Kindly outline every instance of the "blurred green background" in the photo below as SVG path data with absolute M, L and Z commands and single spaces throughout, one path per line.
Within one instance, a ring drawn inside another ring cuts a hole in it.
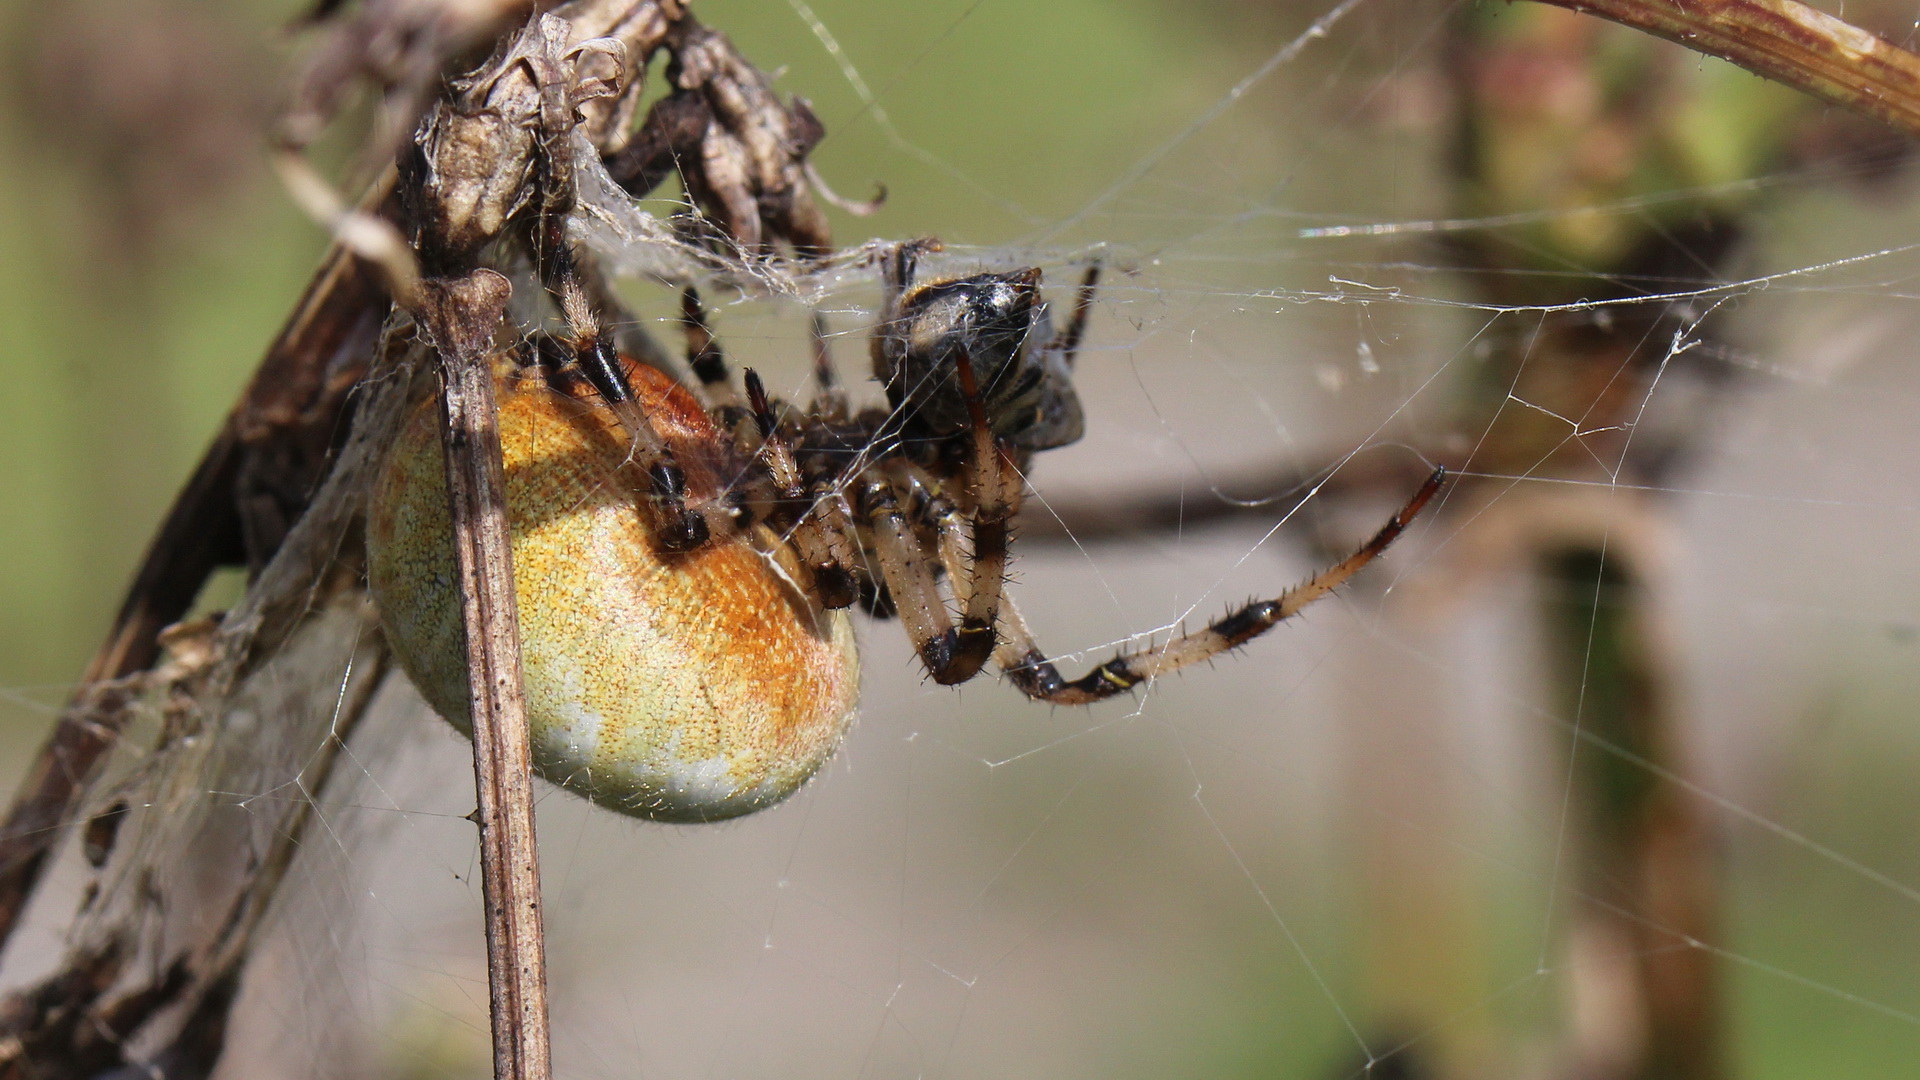
M 1537 587 L 1457 557 L 1471 523 L 1446 519 L 1349 608 L 1127 707 L 1053 718 L 985 685 L 958 696 L 920 684 L 893 627 L 869 627 L 867 717 L 842 762 L 794 807 L 708 834 L 643 829 L 549 799 L 542 829 L 567 838 L 552 890 L 563 1011 L 562 1056 L 579 1075 L 1347 1076 L 1409 1039 L 1374 1075 L 1564 1076 L 1597 1005 L 1569 987 L 1562 870 L 1566 751 L 1531 612 Z M 840 241 L 938 234 L 962 263 L 1044 262 L 1056 282 L 1099 243 L 1116 267 L 1083 368 L 1094 432 L 1042 474 L 1045 492 L 1113 495 L 1180 484 L 1196 499 L 1235 468 L 1280 460 L 1314 468 L 1359 447 L 1465 451 L 1487 431 L 1459 401 L 1548 400 L 1513 372 L 1480 363 L 1495 307 L 1592 298 L 1632 277 L 1623 252 L 1650 234 L 1700 256 L 1692 281 L 1777 273 L 1899 247 L 1916 234 L 1915 185 L 1896 146 L 1740 73 L 1609 29 L 1588 40 L 1505 5 L 1471 8 L 1382 0 L 1229 103 L 1227 96 L 1327 8 L 1164 2 L 724 3 L 695 8 L 814 106 L 831 133 L 814 160 L 841 193 L 891 192 L 878 215 L 834 218 Z M 1689 776 L 1703 791 L 1724 915 L 1715 938 L 1732 1075 L 1757 1078 L 1906 1075 L 1920 1034 L 1920 862 L 1915 853 L 1920 558 L 1915 555 L 1916 260 L 1897 254 L 1735 297 L 1718 352 L 1717 408 L 1674 418 L 1688 463 L 1659 480 L 1675 570 L 1667 595 Z M 301 39 L 283 30 L 297 4 L 79 2 L 0 5 L 0 664 L 0 777 L 21 769 L 109 620 L 141 547 L 291 305 L 324 244 L 265 172 L 260 137 Z M 1088 555 L 1036 550 L 1019 567 L 1028 613 L 1056 648 L 1089 649 L 1304 572 L 1309 556 L 1249 559 L 1261 531 L 1149 537 Z M 408 993 L 421 1009 L 364 1017 L 390 1075 L 472 1075 L 475 999 L 444 987 Z M 1315 226 L 1532 214 L 1491 241 L 1303 237 Z M 721 330 L 741 356 L 794 364 L 793 314 L 723 310 Z M 420 948 L 399 965 L 473 985 L 469 942 Z M 918 963 L 942 969 L 915 1029 L 884 993 Z M 457 787 L 398 796 L 423 831 L 464 812 Z M 1448 88 L 1465 41 L 1497 52 L 1475 100 Z M 1404 624 L 1378 617 L 1381 586 L 1438 577 Z M 1430 303 L 1310 303 L 1355 281 L 1397 286 Z M 1738 223 L 1738 256 L 1722 262 L 1684 231 L 1706 217 Z M 634 939 L 637 968 L 603 955 L 607 924 Z M 1539 33 L 1545 52 L 1498 53 L 1507 36 Z M 395 907 L 365 935 L 414 935 Z M 279 971 L 294 1001 L 318 962 Z M 1555 80 L 1551 49 L 1593 76 Z M 777 925 L 787 967 L 755 950 Z M 1450 570 L 1473 583 L 1436 601 Z

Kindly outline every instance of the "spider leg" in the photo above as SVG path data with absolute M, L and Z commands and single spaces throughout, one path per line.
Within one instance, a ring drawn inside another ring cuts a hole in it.
M 688 286 L 681 292 L 681 319 L 687 364 L 700 383 L 700 395 L 716 425 L 730 435 L 739 453 L 761 464 L 763 476 L 737 478 L 731 486 L 736 497 L 748 500 L 757 519 L 782 519 L 781 501 L 791 503 L 797 471 L 789 446 L 774 439 L 772 408 L 744 408 L 733 383 L 732 371 L 695 287 Z M 749 369 L 749 386 L 759 381 Z
M 572 361 L 618 418 L 630 441 L 630 457 L 649 479 L 648 501 L 660 545 L 668 551 L 690 551 L 704 544 L 712 536 L 733 530 L 732 509 L 717 502 L 698 507 L 689 505 L 684 472 L 633 391 L 608 334 L 580 278 L 563 237 L 548 236 L 559 244 L 547 251 L 541 262 L 542 275 L 556 294 L 571 337 Z
M 970 679 L 994 652 L 995 624 L 1003 596 L 1010 541 L 1010 522 L 1018 507 L 1023 481 L 1008 449 L 992 434 L 972 360 L 964 349 L 954 354 L 955 369 L 968 407 L 970 444 L 965 470 L 969 545 L 964 574 L 952 574 L 956 598 L 961 601 L 962 621 L 957 633 L 955 661 Z
M 701 385 L 703 396 L 711 408 L 739 407 L 739 396 L 732 383 L 730 368 L 712 330 L 697 290 L 690 285 L 682 291 L 682 325 L 685 336 L 687 362 Z
M 883 318 L 897 315 L 903 297 L 913 286 L 920 255 L 941 251 L 942 244 L 936 239 L 923 238 L 898 243 L 885 248 L 879 256 L 883 294 Z
M 898 330 L 901 308 L 907 294 L 912 288 L 919 258 L 922 254 L 941 251 L 943 247 L 937 239 L 924 238 L 891 245 L 883 249 L 878 256 L 881 268 L 882 303 L 879 320 L 871 340 L 871 358 L 875 377 L 884 383 L 888 380 L 896 358 L 906 350 L 907 344 L 901 340 Z
M 811 572 L 813 592 L 823 607 L 831 609 L 849 607 L 857 596 L 849 559 L 844 561 L 845 544 L 835 545 L 828 525 L 815 505 L 810 507 L 790 531 L 790 540 Z M 744 377 L 749 406 L 762 441 L 756 457 L 788 506 L 805 503 L 808 494 L 790 444 L 779 432 L 776 413 L 756 371 L 747 367 Z
M 1143 683 L 1243 645 L 1338 588 L 1392 543 L 1443 485 L 1446 470 L 1438 468 L 1407 503 L 1374 536 L 1346 559 L 1272 600 L 1255 601 L 1209 624 L 1203 630 L 1178 636 L 1161 646 L 1124 652 L 1077 679 L 1067 681 L 1038 647 L 1010 601 L 1000 621 L 1005 642 L 996 653 L 996 662 L 1016 687 L 1032 698 L 1065 705 L 1084 705 L 1123 693 Z
M 1018 504 L 1021 482 L 1011 457 L 990 431 L 970 358 L 963 352 L 956 355 L 957 370 L 971 410 L 969 455 L 965 467 L 965 506 L 929 495 L 938 506 L 917 505 L 915 515 L 934 524 L 940 548 L 938 561 L 927 558 L 908 512 L 900 505 L 900 491 L 922 491 L 908 463 L 895 460 L 891 476 L 878 467 L 868 470 L 860 492 L 868 527 L 867 538 L 894 606 L 931 677 L 944 686 L 971 680 L 994 654 L 996 624 L 1003 600 L 1011 521 Z M 962 612 L 956 627 L 936 576 L 944 566 Z
M 978 663 L 963 675 L 955 661 L 959 638 L 935 577 L 937 563 L 927 559 L 890 478 L 871 468 L 861 480 L 858 500 L 867 525 L 867 545 L 878 563 L 891 605 L 901 621 L 923 663 L 936 682 L 947 685 L 963 681 L 978 671 Z
M 733 528 L 730 509 L 717 503 L 697 508 L 688 505 L 685 474 L 629 384 L 601 313 L 596 306 L 566 236 L 566 217 L 577 199 L 570 136 L 578 122 L 577 107 L 583 101 L 614 92 L 609 84 L 569 86 L 564 72 L 536 59 L 533 63 L 540 88 L 538 206 L 530 226 L 529 238 L 538 277 L 556 300 L 569 332 L 573 363 L 619 419 L 630 440 L 630 456 L 648 477 L 648 502 L 659 544 L 668 551 L 689 551 L 702 545 L 715 533 Z
M 809 483 L 806 495 L 809 505 L 808 513 L 802 524 L 810 524 L 817 529 L 826 546 L 828 556 L 836 566 L 845 569 L 850 576 L 852 589 L 857 599 L 862 575 L 865 561 L 865 551 L 860 545 L 851 509 L 836 477 L 821 477 Z
M 834 369 L 829 341 L 829 329 L 824 314 L 816 309 L 810 315 L 810 332 L 813 354 L 813 378 L 816 394 L 813 405 L 813 412 L 830 423 L 843 423 L 850 414 L 849 401 Z
M 1068 323 L 1047 348 L 1061 353 L 1065 364 L 1069 369 L 1073 367 L 1084 336 L 1092 305 L 1102 273 L 1102 264 L 1096 261 L 1089 265 L 1076 291 L 1074 306 Z
M 530 57 L 539 87 L 537 204 L 528 235 L 538 277 L 555 299 L 569 331 L 572 362 L 618 418 L 630 441 L 630 456 L 648 477 L 647 502 L 659 544 L 668 551 L 688 551 L 703 545 L 712 535 L 734 529 L 732 509 L 717 502 L 698 507 L 689 506 L 685 474 L 628 382 L 605 321 L 566 237 L 566 220 L 577 199 L 571 134 L 579 122 L 577 108 L 585 101 L 615 93 L 614 85 L 598 79 L 571 84 L 568 75 L 546 59 Z

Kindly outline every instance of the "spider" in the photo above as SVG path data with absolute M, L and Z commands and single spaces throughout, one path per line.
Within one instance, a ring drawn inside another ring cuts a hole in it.
M 1004 590 L 1013 522 L 1033 454 L 1077 440 L 1085 424 L 1071 375 L 1098 279 L 1090 270 L 1058 335 L 1033 268 L 915 284 L 916 265 L 938 242 L 896 244 L 879 255 L 883 302 L 870 353 L 887 405 L 855 411 L 837 380 L 816 321 L 815 399 L 804 412 L 773 400 L 752 370 L 735 378 L 694 291 L 684 293 L 682 317 L 695 388 L 620 355 L 610 328 L 611 290 L 569 239 L 594 161 L 575 152 L 587 105 L 639 91 L 603 76 L 593 58 L 673 52 L 679 73 L 732 71 L 695 104 L 707 119 L 681 133 L 663 99 L 642 128 L 648 151 L 612 161 L 637 197 L 678 160 L 696 204 L 727 178 L 721 234 L 695 228 L 690 249 L 712 248 L 721 261 L 772 256 L 775 233 L 804 261 L 827 250 L 824 223 L 805 196 L 800 163 L 822 133 L 803 105 L 781 106 L 761 78 L 723 56 L 723 39 L 688 26 L 678 40 L 578 42 L 557 15 L 536 20 L 429 117 L 402 162 L 408 225 L 423 281 L 416 314 L 435 346 L 480 361 L 506 295 L 500 275 L 481 266 L 489 248 L 531 268 L 561 324 L 498 354 L 494 371 L 534 765 L 551 780 L 632 814 L 667 820 L 706 820 L 743 814 L 786 797 L 831 755 L 855 712 L 857 664 L 847 608 L 898 617 L 931 678 L 947 686 L 971 680 L 992 662 L 1027 696 L 1057 704 L 1089 704 L 1243 644 L 1344 582 L 1388 545 L 1440 485 L 1438 473 L 1362 550 L 1303 585 L 1153 648 L 1124 653 L 1071 680 L 1043 655 Z M 464 727 L 469 676 L 456 590 L 439 431 L 424 405 L 395 443 L 367 514 L 369 582 L 396 657 L 439 713 Z M 764 99 L 772 126 L 737 123 L 747 99 Z
M 813 318 L 815 400 L 803 411 L 771 398 L 752 368 L 735 377 L 694 289 L 683 292 L 681 321 L 699 397 L 662 372 L 620 356 L 571 264 L 549 265 L 566 332 L 533 337 L 495 363 L 536 767 L 549 779 L 632 815 L 670 821 L 707 821 L 744 814 L 778 801 L 802 785 L 833 752 L 856 711 L 857 660 L 846 608 L 899 620 L 935 683 L 963 684 L 992 663 L 1028 698 L 1060 705 L 1088 705 L 1243 645 L 1338 587 L 1390 545 L 1444 482 L 1438 469 L 1373 537 L 1342 561 L 1273 599 L 1255 601 L 1159 645 L 1128 650 L 1071 680 L 1039 648 L 1005 588 L 1013 520 L 1033 454 L 1077 441 L 1085 422 L 1071 377 L 1099 279 L 1097 263 L 1085 273 L 1066 324 L 1056 332 L 1037 268 L 915 283 L 916 265 L 938 242 L 918 241 L 888 247 L 879 258 L 883 300 L 870 355 L 887 404 L 854 410 L 833 369 L 823 319 Z M 464 728 L 466 686 L 435 414 L 424 407 L 400 439 L 374 497 L 369 531 L 370 582 L 400 661 L 440 713 Z

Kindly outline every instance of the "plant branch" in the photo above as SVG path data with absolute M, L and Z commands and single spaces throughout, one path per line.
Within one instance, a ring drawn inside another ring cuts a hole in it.
M 1678 43 L 1699 52 L 1725 59 L 1747 70 L 1877 120 L 1910 134 L 1920 134 L 1920 56 L 1891 44 L 1869 32 L 1794 0 L 1539 0 L 1545 3 L 1603 17 Z
M 460 279 L 423 282 L 422 306 L 442 363 L 443 447 L 466 641 L 476 777 L 496 1080 L 549 1080 L 550 1053 L 540 886 L 534 828 L 530 752 L 502 456 L 490 359 L 492 334 L 499 325 L 512 287 L 502 275 L 481 268 Z
M 111 630 L 81 678 L 79 688 L 23 779 L 0 831 L 0 946 L 8 940 L 21 911 L 37 885 L 53 844 L 63 835 L 100 758 L 117 742 L 136 688 L 129 680 L 150 668 L 160 655 L 159 631 L 187 614 L 209 576 L 222 565 L 266 566 L 323 476 L 320 465 L 331 461 L 328 445 L 347 411 L 348 394 L 365 369 L 388 304 L 364 265 L 335 245 L 150 544 Z M 289 470 L 287 462 L 311 464 L 311 471 Z

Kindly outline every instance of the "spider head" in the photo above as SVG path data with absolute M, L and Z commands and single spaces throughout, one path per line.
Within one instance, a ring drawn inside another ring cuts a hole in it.
M 997 435 L 1020 449 L 1041 450 L 1073 443 L 1084 433 L 1084 417 L 1063 355 L 1053 347 L 1054 335 L 1047 305 L 1040 295 L 1040 270 L 1030 268 L 1006 273 L 988 273 L 920 286 L 903 299 L 898 316 L 881 330 L 876 372 L 910 436 L 941 437 L 959 434 L 969 427 L 969 410 L 957 371 L 957 358 L 964 353 L 972 365 L 990 426 Z

